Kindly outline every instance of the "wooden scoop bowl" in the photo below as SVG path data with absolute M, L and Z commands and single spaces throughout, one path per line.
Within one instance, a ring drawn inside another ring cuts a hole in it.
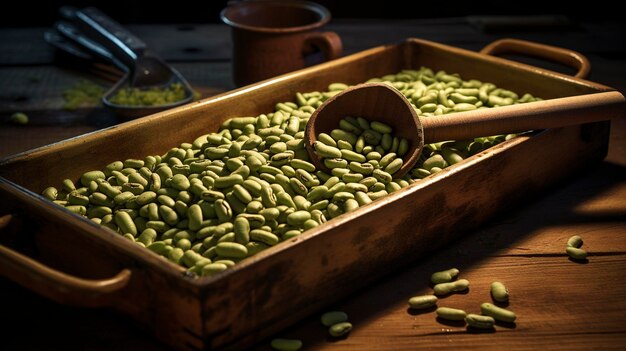
M 394 136 L 407 139 L 409 143 L 409 150 L 405 156 L 403 166 L 395 173 L 403 175 L 408 172 L 418 159 L 423 147 L 423 129 L 416 112 L 405 97 L 397 90 L 383 83 L 366 83 L 349 88 L 326 100 L 311 116 L 305 130 L 305 146 L 312 162 L 319 169 L 330 174 L 330 170 L 325 166 L 322 160 L 315 151 L 314 144 L 317 140 L 317 135 L 323 132 L 328 134 L 334 129 L 339 128 L 339 121 L 348 116 L 365 118 L 369 121 L 377 121 L 385 123 L 392 127 Z
M 567 97 L 496 108 L 490 108 L 430 117 L 419 117 L 409 101 L 397 90 L 384 83 L 365 83 L 347 89 L 325 101 L 311 116 L 305 129 L 305 146 L 312 162 L 317 168 L 330 174 L 329 170 L 315 151 L 314 145 L 320 132 L 328 133 L 339 126 L 339 121 L 348 116 L 365 118 L 369 121 L 380 121 L 392 127 L 394 136 L 409 140 L 409 149 L 403 158 L 403 166 L 392 176 L 399 179 L 415 165 L 425 143 L 429 143 L 450 140 L 460 140 L 477 137 L 520 132 L 531 130 L 553 128 L 606 120 L 613 116 L 616 107 L 624 110 L 624 100 L 622 95 L 616 91 L 590 94 L 584 103 L 573 97 Z

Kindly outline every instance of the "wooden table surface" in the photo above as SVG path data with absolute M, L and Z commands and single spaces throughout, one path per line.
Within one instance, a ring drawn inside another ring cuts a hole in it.
M 402 271 L 391 272 L 384 278 L 328 308 L 346 311 L 355 327 L 347 338 L 332 340 L 318 321 L 320 315 L 313 315 L 277 335 L 303 339 L 307 350 L 425 350 L 430 349 L 531 350 L 624 350 L 626 346 L 626 229 L 626 120 L 612 121 L 608 156 L 602 163 L 589 164 L 585 172 L 572 175 L 552 190 L 485 224 L 479 231 L 464 232 L 463 239 L 429 255 L 420 257 Z M 54 53 L 41 39 L 44 28 L 0 29 L 0 121 L 5 121 L 12 112 L 24 111 L 32 118 L 28 126 L 0 125 L 0 157 L 26 150 L 111 125 L 117 121 L 101 108 L 70 111 L 63 109 L 62 92 L 72 86 L 81 77 L 108 84 L 94 75 L 55 59 Z M 571 22 L 542 28 L 497 27 L 485 18 L 457 18 L 434 20 L 336 20 L 329 28 L 341 34 L 346 54 L 409 37 L 418 37 L 475 50 L 498 38 L 511 37 L 533 40 L 577 50 L 588 56 L 593 66 L 590 79 L 626 92 L 626 25 L 608 21 Z M 77 350 L 169 350 L 126 317 L 105 310 L 90 310 L 59 305 L 46 300 L 0 277 L 0 308 L 5 327 L 0 329 L 0 338 L 4 350 L 54 349 Z M 233 88 L 230 78 L 230 38 L 224 25 L 128 26 L 167 60 L 173 63 L 205 96 Z M 511 292 L 509 308 L 517 312 L 519 318 L 514 325 L 497 325 L 495 332 L 473 334 L 460 325 L 436 320 L 433 310 L 417 313 L 408 310 L 406 302 L 410 296 L 432 293 L 428 278 L 432 272 L 451 267 L 459 267 L 461 277 L 471 281 L 470 292 L 442 298 L 438 305 L 460 308 L 477 314 L 480 303 L 490 301 L 489 284 L 496 280 L 504 282 Z M 583 237 L 589 257 L 586 263 L 573 262 L 564 254 L 565 242 L 575 233 Z M 269 340 L 259 344 L 257 349 L 268 349 Z

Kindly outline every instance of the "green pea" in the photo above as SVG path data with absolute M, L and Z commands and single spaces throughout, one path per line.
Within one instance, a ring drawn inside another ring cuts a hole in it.
M 511 311 L 494 305 L 490 303 L 484 303 L 480 305 L 482 315 L 490 316 L 497 320 L 510 323 L 514 322 L 517 317 L 515 313 Z

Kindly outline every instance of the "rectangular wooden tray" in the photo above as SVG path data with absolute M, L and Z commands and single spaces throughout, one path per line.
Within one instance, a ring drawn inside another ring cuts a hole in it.
M 373 77 L 422 66 L 459 73 L 466 79 L 477 78 L 517 92 L 528 92 L 547 99 L 573 97 L 578 113 L 602 112 L 609 118 L 623 112 L 623 96 L 605 86 L 490 56 L 417 39 L 409 39 L 402 43 L 374 48 L 344 58 L 265 81 L 195 103 L 27 152 L 0 161 L 0 215 L 13 213 L 13 219 L 3 231 L 0 241 L 50 267 L 36 263 L 4 246 L 0 246 L 0 273 L 40 293 L 62 302 L 90 306 L 107 306 L 127 314 L 155 333 L 156 337 L 180 350 L 195 350 L 245 347 L 338 299 L 478 226 L 502 210 L 545 192 L 555 183 L 604 158 L 607 151 L 609 123 L 605 122 L 548 130 L 506 141 L 391 195 L 338 218 L 243 261 L 232 269 L 211 278 L 200 278 L 187 274 L 185 270 L 82 217 L 73 214 L 39 196 L 41 190 L 66 178 L 78 178 L 85 170 L 98 169 L 115 160 L 163 153 L 171 147 L 217 129 L 229 117 L 256 115 L 271 111 L 276 102 L 292 100 L 296 92 L 323 90 L 332 82 L 359 83 Z M 554 103 L 550 113 L 570 113 L 562 104 Z M 495 110 L 505 115 L 516 108 L 501 107 Z M 533 103 L 523 106 L 533 114 Z

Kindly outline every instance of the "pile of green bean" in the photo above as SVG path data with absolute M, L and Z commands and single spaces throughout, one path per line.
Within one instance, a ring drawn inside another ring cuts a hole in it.
M 166 87 L 154 87 L 147 89 L 130 87 L 126 87 L 118 91 L 110 100 L 114 104 L 126 106 L 154 106 L 171 104 L 185 98 L 185 91 L 183 85 L 180 83 L 174 83 Z
M 219 131 L 202 135 L 192 142 L 175 147 L 164 154 L 113 162 L 101 169 L 84 173 L 78 183 L 66 178 L 60 190 L 49 186 L 42 195 L 73 212 L 83 215 L 199 275 L 213 275 L 248 257 L 345 213 L 407 186 L 411 183 L 437 172 L 511 136 L 494 136 L 462 141 L 450 141 L 426 145 L 417 166 L 402 178 L 394 179 L 392 175 L 401 164 L 401 156 L 408 146 L 408 142 L 393 137 L 389 127 L 379 122 L 346 117 L 334 134 L 319 137 L 335 150 L 329 156 L 341 156 L 331 161 L 332 175 L 319 171 L 310 161 L 303 142 L 305 126 L 311 114 L 327 99 L 349 86 L 334 82 L 326 92 L 297 93 L 295 102 L 277 103 L 274 112 L 253 117 L 235 117 L 224 122 Z M 419 70 L 406 70 L 374 80 L 388 82 L 411 100 L 419 114 L 427 116 L 536 100 L 528 94 L 518 99 L 516 94 L 476 80 L 462 81 L 458 76 L 423 68 Z

